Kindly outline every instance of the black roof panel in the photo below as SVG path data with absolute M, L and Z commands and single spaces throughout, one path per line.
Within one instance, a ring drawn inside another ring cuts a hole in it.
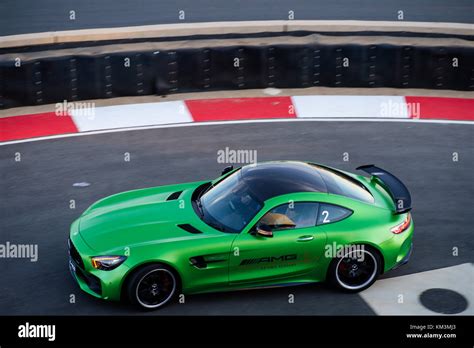
M 261 202 L 280 195 L 297 192 L 320 192 L 327 193 L 327 189 L 325 183 L 315 167 L 303 162 L 269 162 L 247 166 L 243 167 L 240 174 L 242 180 L 246 183 L 249 188 L 257 197 Z

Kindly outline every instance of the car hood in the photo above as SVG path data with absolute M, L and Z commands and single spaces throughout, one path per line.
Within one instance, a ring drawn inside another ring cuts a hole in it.
M 199 219 L 193 210 L 190 197 L 195 188 L 203 182 L 150 188 L 124 192 L 104 198 L 90 206 L 82 215 L 79 220 L 79 232 L 84 241 L 94 250 L 98 252 L 104 252 L 133 246 L 139 244 L 173 241 L 181 239 L 188 239 L 198 235 L 189 233 L 176 225 L 182 224 L 201 223 Z M 181 190 L 182 192 L 177 199 L 168 199 L 171 194 L 176 193 L 176 197 Z

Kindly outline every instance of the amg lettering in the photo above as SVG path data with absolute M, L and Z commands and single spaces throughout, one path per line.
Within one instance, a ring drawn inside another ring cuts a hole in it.
M 240 266 L 247 265 L 265 263 L 281 262 L 288 261 L 296 260 L 298 255 L 294 254 L 288 254 L 290 255 L 274 256 L 270 256 L 266 257 L 249 259 L 245 259 L 241 261 Z

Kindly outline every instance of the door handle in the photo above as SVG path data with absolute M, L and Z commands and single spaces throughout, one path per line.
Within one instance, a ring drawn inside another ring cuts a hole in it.
M 299 242 L 305 242 L 310 241 L 314 239 L 314 237 L 310 235 L 304 235 L 306 236 L 301 236 L 296 240 Z

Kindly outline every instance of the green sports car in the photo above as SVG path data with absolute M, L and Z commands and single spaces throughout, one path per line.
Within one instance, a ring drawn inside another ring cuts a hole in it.
M 393 175 L 373 165 L 357 167 L 371 177 L 353 174 L 318 164 L 292 161 L 276 161 L 249 165 L 235 169 L 228 166 L 216 180 L 140 189 L 112 195 L 93 204 L 72 224 L 69 241 L 69 268 L 82 290 L 96 297 L 111 300 L 127 299 L 142 308 L 155 309 L 169 302 L 177 295 L 276 286 L 292 285 L 325 281 L 344 291 L 355 292 L 363 290 L 372 285 L 380 274 L 406 263 L 411 254 L 414 225 L 410 215 L 411 197 L 405 185 Z

